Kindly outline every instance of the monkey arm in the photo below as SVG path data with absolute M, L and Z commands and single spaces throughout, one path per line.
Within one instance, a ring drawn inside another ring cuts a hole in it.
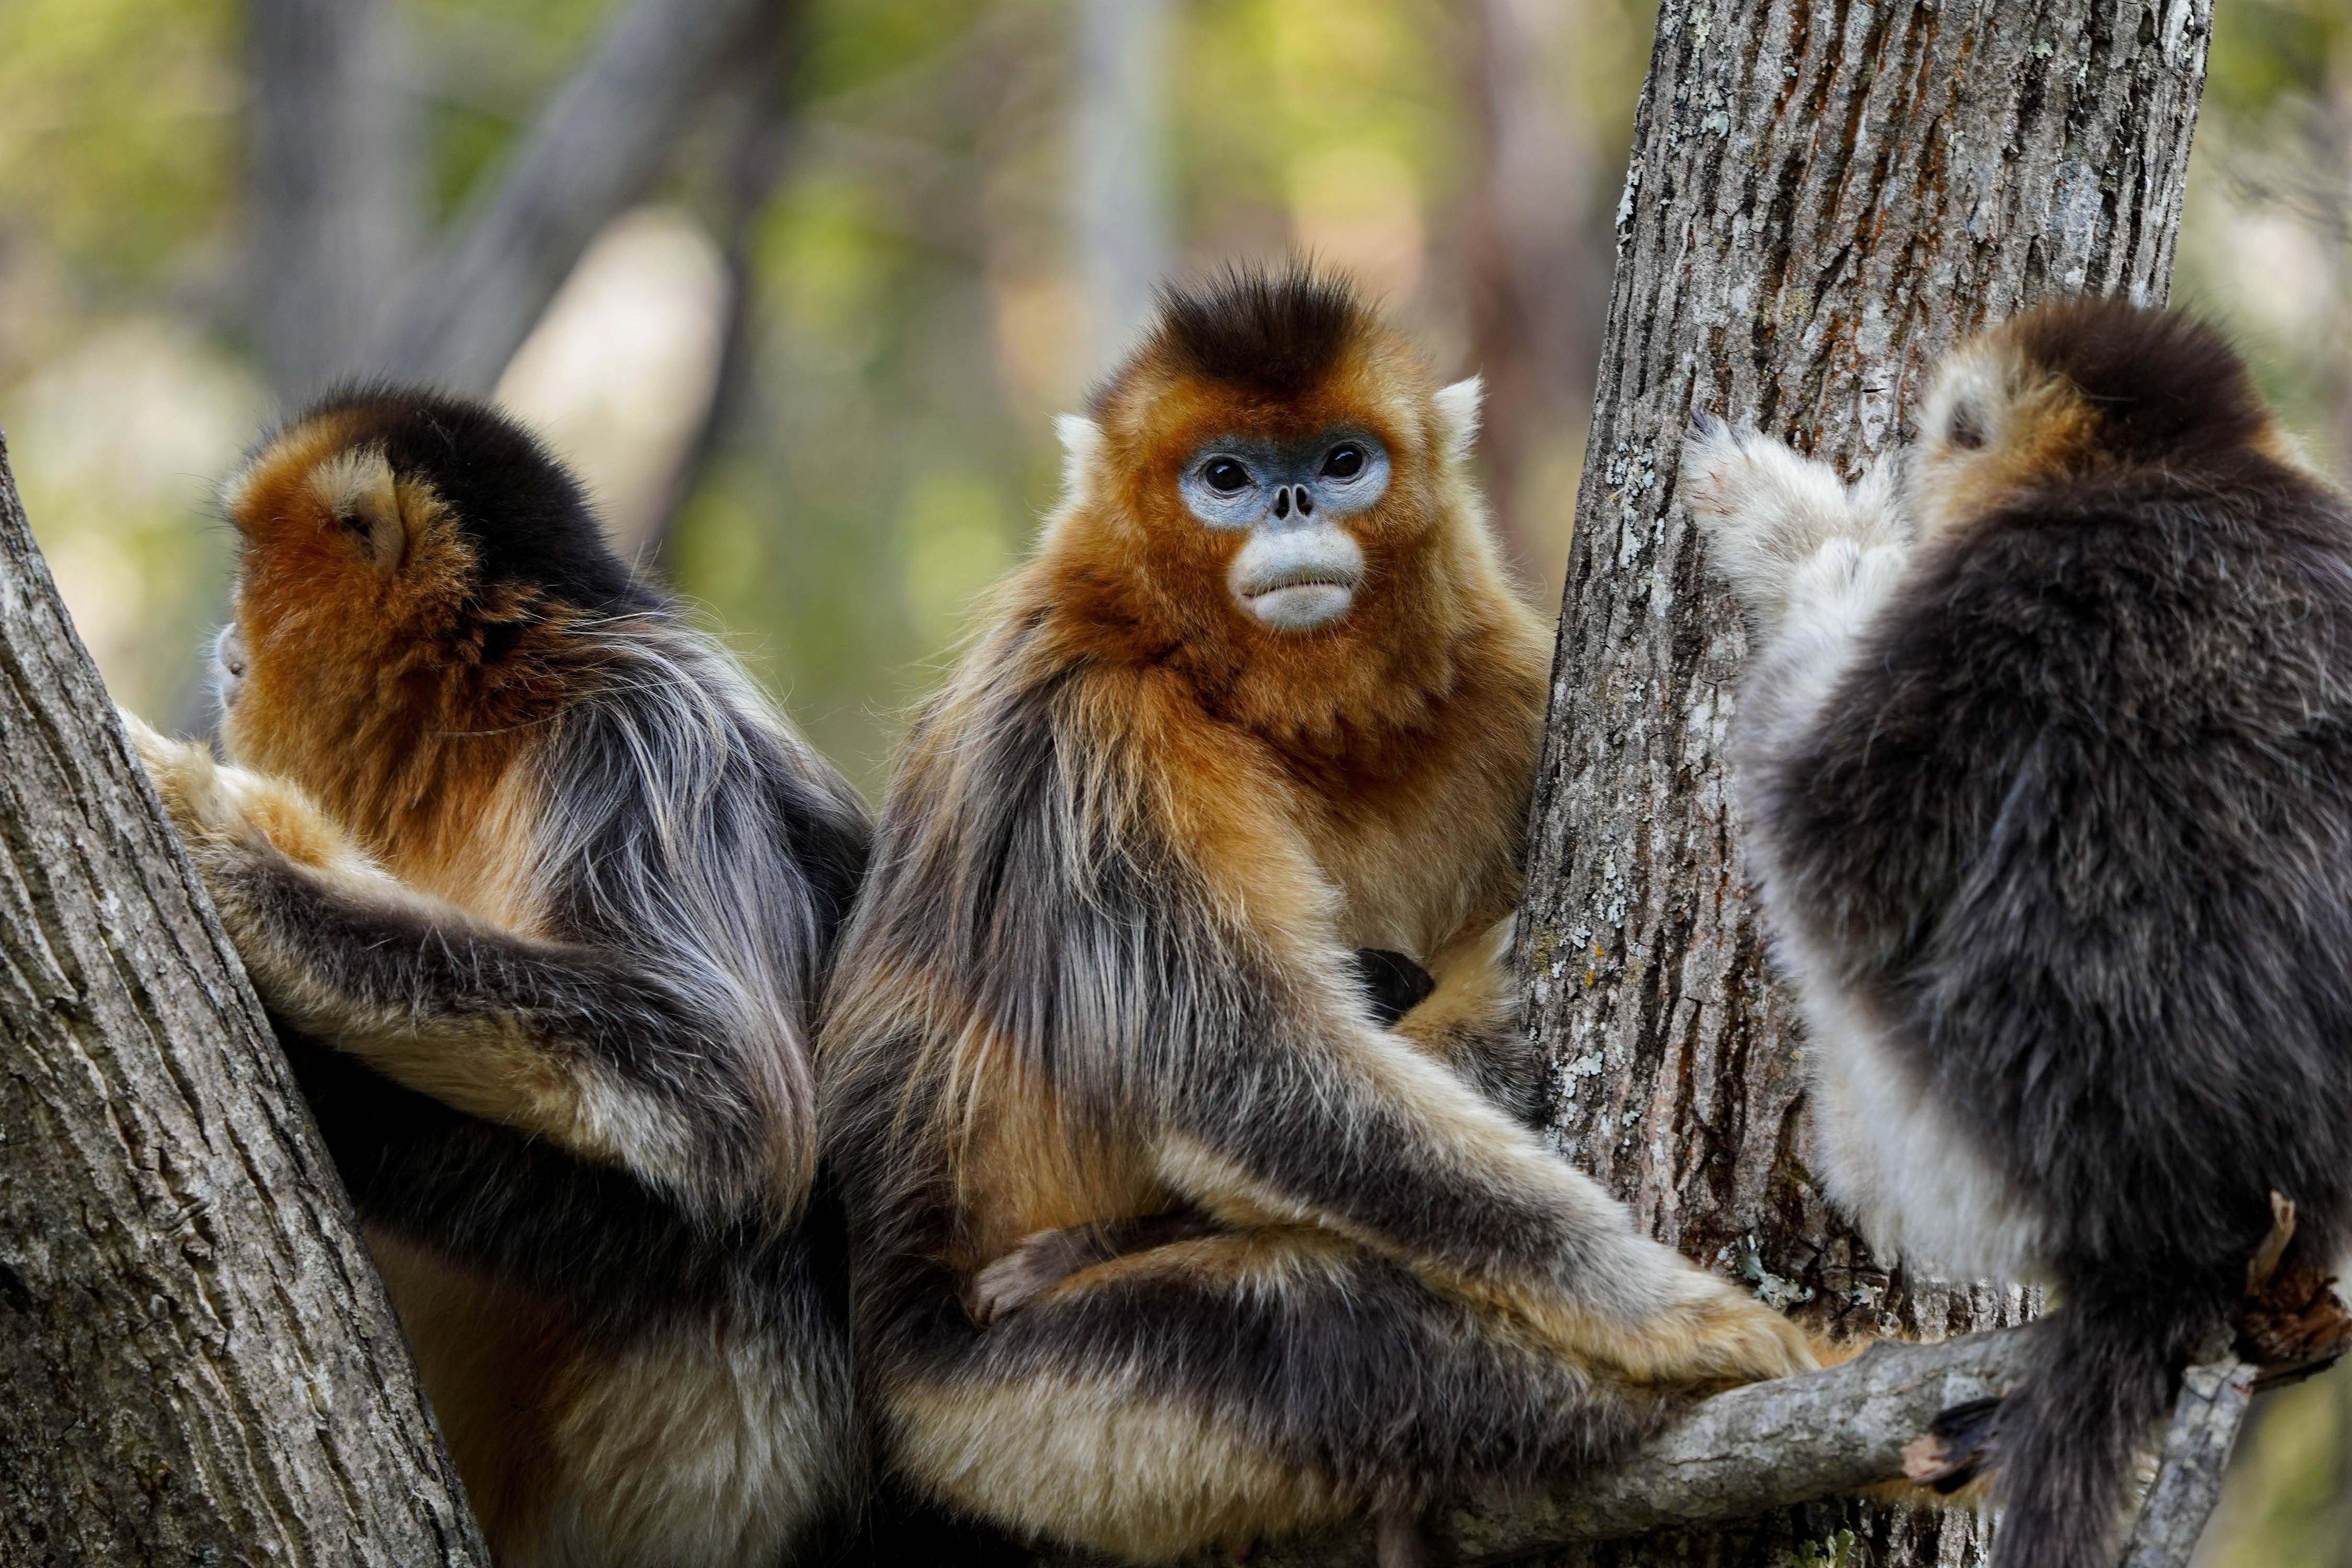
M 516 935 L 407 887 L 384 871 L 294 787 L 214 762 L 208 749 L 170 742 L 125 715 L 136 744 L 263 999 L 286 1024 L 462 1112 L 542 1138 L 585 1160 L 621 1167 L 689 1201 L 727 1199 L 754 1176 L 765 1132 L 727 1047 L 727 1026 L 625 955 Z
M 1801 1335 L 1776 1313 L 1635 1230 L 1622 1207 L 1448 1069 L 1368 1016 L 1349 952 L 1336 940 L 1335 895 L 1286 805 L 1295 798 L 1277 762 L 1249 734 L 1206 720 L 1191 689 L 1163 671 L 1062 667 L 1038 675 L 1012 667 L 974 690 L 949 694 L 934 728 L 919 727 L 885 814 L 875 873 L 848 938 L 824 1034 L 829 1094 L 838 1105 L 905 1105 L 903 1041 L 933 1041 L 950 1079 L 1043 1095 L 1162 1194 L 1234 1228 L 1295 1223 L 1337 1231 L 1454 1294 L 1506 1308 L 1563 1347 L 1634 1376 L 1685 1381 L 1770 1377 L 1811 1363 Z M 836 1112 L 830 1137 L 861 1136 Z M 913 1120 L 893 1112 L 875 1135 Z
M 1280 1221 L 1335 1229 L 1461 1293 L 1509 1307 L 1557 1342 L 1638 1378 L 1690 1381 L 1780 1376 L 1812 1364 L 1797 1330 L 1757 1301 L 1635 1231 L 1622 1208 L 1589 1179 L 1559 1161 L 1453 1075 L 1392 1038 L 1333 1022 L 1318 1038 L 1300 1030 L 1268 1031 L 1225 1058 L 1223 1092 L 1197 1090 L 1176 1107 L 1157 1145 L 1161 1178 L 1195 1206 L 1235 1227 Z
M 1801 458 L 1780 442 L 1698 415 L 1685 447 L 1681 473 L 1691 513 L 1707 537 L 1710 563 L 1731 585 L 1759 635 L 1758 654 L 1741 690 L 1741 765 L 1776 753 L 1809 728 L 1846 670 L 1858 638 L 1898 587 L 1910 556 L 1909 528 L 1901 512 L 1892 458 L 1883 458 L 1850 487 L 1824 464 Z
M 1247 759 L 1170 726 L 1153 750 L 1192 783 L 1172 812 L 1126 812 L 1123 859 L 1160 868 L 1146 901 L 1123 900 L 1108 888 L 1078 905 L 1118 928 L 1091 938 L 1154 960 L 1132 973 L 1136 1015 L 1190 1033 L 1137 1065 L 1165 1076 L 1139 1086 L 1154 1103 L 1157 1169 L 1171 1189 L 1225 1224 L 1307 1223 L 1333 1228 L 1471 1295 L 1505 1302 L 1578 1350 L 1640 1375 L 1682 1380 L 1777 1375 L 1811 1364 L 1800 1334 L 1777 1314 L 1635 1230 L 1621 1205 L 1464 1082 L 1397 1034 L 1371 1027 L 1351 993 L 1348 955 L 1329 940 L 1328 891 L 1303 842 L 1281 816 L 1251 806 L 1270 795 Z M 1457 986 L 1485 986 L 1465 956 Z
M 982 1328 L 1028 1303 L 1068 1277 L 1113 1258 L 1215 1233 L 1221 1228 L 1208 1215 L 1188 1207 L 1156 1215 L 1118 1219 L 1036 1233 L 1024 1238 L 1013 1250 L 991 1261 L 966 1282 L 962 1299 L 966 1313 Z

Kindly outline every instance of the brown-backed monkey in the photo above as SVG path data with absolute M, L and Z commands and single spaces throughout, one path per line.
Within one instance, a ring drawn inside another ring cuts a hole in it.
M 1296 270 L 1171 293 L 1142 346 L 1064 431 L 1067 489 L 1034 559 L 1002 587 L 991 626 L 918 721 L 883 813 L 873 870 L 845 939 L 819 1042 L 826 1143 L 852 1221 L 854 1331 L 885 1455 L 918 1488 L 1019 1531 L 1150 1560 L 1371 1510 L 1394 1551 L 1426 1505 L 1473 1488 L 1528 1483 L 1616 1455 L 1693 1383 L 1773 1376 L 1811 1364 L 1801 1336 L 1775 1313 L 1634 1230 L 1623 1211 L 1473 1085 L 1517 1041 L 1497 930 L 1510 913 L 1548 673 L 1547 637 L 1508 587 L 1467 468 L 1476 385 L 1436 388 L 1417 354 L 1339 282 Z M 1173 1238 L 1084 1268 L 982 1329 L 959 1301 L 976 1275 L 1035 1233 L 1168 1216 Z M 1401 952 L 1430 970 L 1435 989 L 1388 1032 L 1370 1014 L 1351 949 Z
M 330 398 L 266 440 L 225 492 L 242 550 L 236 620 L 216 648 L 230 767 L 133 724 L 143 755 L 269 1011 L 364 1224 L 463 1478 L 500 1564 L 728 1568 L 806 1560 L 859 1505 L 863 1473 L 840 1284 L 838 1217 L 811 1201 L 817 1147 L 808 1028 L 823 967 L 865 860 L 868 829 L 856 796 L 754 691 L 735 660 L 611 553 L 574 480 L 526 433 L 481 405 L 415 392 L 369 391 Z
M 2182 315 L 2081 300 L 2038 310 L 1966 343 L 1938 372 L 1906 478 L 1885 467 L 1853 487 L 1774 441 L 1702 419 L 1680 468 L 1696 518 L 1760 634 L 1733 737 L 1753 867 L 1780 965 L 1803 1005 L 1815 1121 L 1830 1190 L 1879 1247 L 1946 1275 L 2052 1281 L 2059 1307 L 1994 1425 L 2001 1568 L 2107 1568 L 2134 1462 L 2198 1341 L 2235 1313 L 2283 1194 L 2311 1278 L 2352 1238 L 2352 504 L 2302 464 L 2224 340 Z

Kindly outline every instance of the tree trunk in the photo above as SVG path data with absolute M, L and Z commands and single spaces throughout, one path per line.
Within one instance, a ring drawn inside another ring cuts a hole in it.
M 488 1558 L 417 1385 L 408 1352 L 347 1204 L 246 977 L 125 740 L 34 544 L 0 448 L 0 1563 L 26 1564 L 476 1565 Z
M 1077 36 L 1072 96 L 1071 226 L 1080 291 L 1087 313 L 1089 376 L 1101 374 L 1117 363 L 1150 314 L 1153 284 L 1168 271 L 1171 255 L 1167 137 L 1173 22 L 1168 0 L 1082 0 L 1076 19 Z
M 249 15 L 251 263 L 247 272 L 256 334 L 273 388 L 285 404 L 315 394 L 333 379 L 363 372 L 391 300 L 413 261 L 425 218 L 414 107 L 403 82 L 400 28 L 389 0 L 253 0 Z
M 1696 533 L 1675 500 L 1676 450 L 1694 406 L 1750 422 L 1845 467 L 1906 437 L 1903 421 L 1937 355 L 1965 331 L 2051 294 L 2081 289 L 2161 300 L 2167 286 L 2210 20 L 2210 0 L 1958 0 L 1793 5 L 1779 0 L 1664 0 L 1618 226 L 1616 274 L 1573 546 L 1533 830 L 1521 956 L 1528 1021 L 1551 1060 L 1557 1143 L 1622 1195 L 1654 1232 L 1831 1332 L 1933 1337 L 2017 1321 L 2032 1309 L 2021 1293 L 1913 1278 L 1866 1253 L 1813 1186 L 1790 1009 L 1767 983 L 1763 942 L 1744 895 L 1722 747 L 1747 645 L 1728 595 L 1706 575 Z M 1963 1563 L 1979 1560 L 1976 1521 L 1849 1502 L 1810 1506 L 1721 1535 L 1693 1532 L 1559 1554 L 1558 1564 Z
M 1596 190 L 1608 174 L 1577 106 L 1561 100 L 1558 64 L 1589 20 L 1591 0 L 1481 0 L 1469 17 L 1474 50 L 1469 89 L 1485 149 L 1485 174 L 1465 205 L 1461 230 L 1475 367 L 1486 382 L 1481 437 L 1487 472 L 1489 509 L 1514 563 L 1523 571 L 1556 572 L 1559 556 L 1538 545 L 1554 519 L 1537 515 L 1555 466 L 1542 459 L 1569 441 L 1589 414 L 1591 384 L 1607 300 L 1609 258 L 1598 231 Z

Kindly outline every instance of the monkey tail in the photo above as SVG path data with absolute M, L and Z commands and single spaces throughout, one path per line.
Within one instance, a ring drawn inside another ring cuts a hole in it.
M 1994 1490 L 2002 1515 L 1993 1553 L 1993 1568 L 2111 1568 L 2118 1526 L 2139 1448 L 2172 1398 L 2181 1368 L 2197 1342 L 2223 1318 L 2229 1298 L 2219 1291 L 2181 1292 L 2177 1279 L 2168 1291 L 2137 1293 L 2100 1289 L 2074 1297 L 2046 1321 L 2019 1385 L 2004 1401 L 1998 1420 L 1999 1475 Z

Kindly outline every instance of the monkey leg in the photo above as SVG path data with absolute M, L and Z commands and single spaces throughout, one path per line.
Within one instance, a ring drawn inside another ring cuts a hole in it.
M 1525 1486 L 1615 1458 L 1665 1415 L 1669 1396 L 1610 1377 L 1507 1313 L 1441 1293 L 1402 1266 L 1324 1231 L 1271 1228 L 1200 1237 L 1110 1260 L 1073 1277 L 984 1331 L 967 1321 L 945 1268 L 928 1273 L 863 1325 L 877 1378 L 880 1423 L 893 1460 L 921 1488 L 1013 1529 L 1151 1561 L 1370 1512 L 1396 1521 L 1477 1486 Z

